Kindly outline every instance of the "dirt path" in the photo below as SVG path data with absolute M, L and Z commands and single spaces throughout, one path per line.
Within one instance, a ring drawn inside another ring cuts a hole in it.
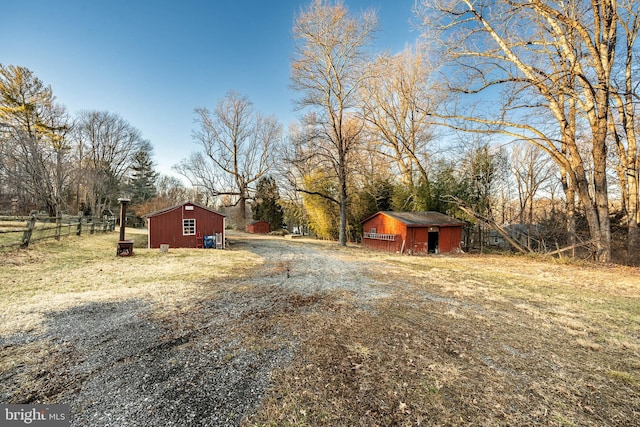
M 2 337 L 2 344 L 7 347 L 28 343 L 39 352 L 49 346 L 51 355 L 44 370 L 51 376 L 47 389 L 31 394 L 19 384 L 11 384 L 1 393 L 9 400 L 15 402 L 31 402 L 35 395 L 46 396 L 49 401 L 71 404 L 73 426 L 183 426 L 187 425 L 234 426 L 259 403 L 269 381 L 269 374 L 273 369 L 286 366 L 295 353 L 298 343 L 296 339 L 263 320 L 278 313 L 293 315 L 314 305 L 329 293 L 339 293 L 365 304 L 384 295 L 364 273 L 368 267 L 343 260 L 343 255 L 334 245 L 245 236 L 231 240 L 232 250 L 247 249 L 265 258 L 263 264 L 248 277 L 226 283 L 211 283 L 188 304 L 170 313 L 159 313 L 149 301 L 134 299 L 117 302 L 92 302 L 47 315 L 45 332 L 39 335 Z
M 376 263 L 365 261 L 354 263 L 352 258 L 333 242 L 324 242 L 311 240 L 299 241 L 250 236 L 244 236 L 234 246 L 248 249 L 261 256 L 265 259 L 264 271 L 260 277 L 260 284 L 265 285 L 275 285 L 291 291 L 307 294 L 311 294 L 331 292 L 347 292 L 359 301 L 364 303 L 388 296 L 369 273 L 376 268 Z

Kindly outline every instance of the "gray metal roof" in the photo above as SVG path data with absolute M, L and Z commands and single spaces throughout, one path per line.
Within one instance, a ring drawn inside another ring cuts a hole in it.
M 441 226 L 448 225 L 461 226 L 465 225 L 465 222 L 436 211 L 416 212 L 383 211 L 382 211 L 380 213 L 393 218 L 409 226 Z

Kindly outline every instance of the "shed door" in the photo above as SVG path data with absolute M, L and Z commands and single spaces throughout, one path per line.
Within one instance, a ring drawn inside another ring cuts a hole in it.
M 438 253 L 439 251 L 439 237 L 440 233 L 437 231 L 429 231 L 428 236 L 428 252 L 431 253 Z
M 414 228 L 414 253 L 426 253 L 428 248 L 428 229 L 424 228 Z

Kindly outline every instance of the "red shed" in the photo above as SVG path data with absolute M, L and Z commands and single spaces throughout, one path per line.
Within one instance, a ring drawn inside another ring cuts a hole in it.
M 431 253 L 445 253 L 459 251 L 462 239 L 462 231 L 465 224 L 464 222 L 435 211 L 421 212 L 405 212 L 381 211 L 363 221 L 363 246 L 370 248 L 410 254 Z
M 211 209 L 189 202 L 185 202 L 146 215 L 148 231 L 148 248 L 159 248 L 161 244 L 167 244 L 172 248 L 190 248 L 205 247 L 204 242 L 212 239 L 204 239 L 204 236 L 214 236 L 213 247 L 223 247 L 225 239 L 225 216 Z
M 262 221 L 254 221 L 252 222 L 247 224 L 246 227 L 246 231 L 249 233 L 264 234 L 268 234 L 270 231 L 270 225 L 268 222 Z

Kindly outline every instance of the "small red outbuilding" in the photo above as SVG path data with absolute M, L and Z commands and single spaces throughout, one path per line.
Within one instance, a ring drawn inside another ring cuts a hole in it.
M 262 221 L 255 221 L 248 223 L 246 226 L 246 230 L 248 233 L 263 234 L 268 234 L 270 231 L 270 225 L 268 222 Z
M 159 248 L 161 244 L 167 244 L 172 248 L 192 248 L 203 247 L 211 239 L 204 239 L 205 236 L 214 236 L 213 246 L 224 247 L 225 237 L 225 216 L 213 210 L 191 202 L 185 202 L 146 215 L 148 232 L 148 248 Z
M 435 211 L 419 212 L 407 212 L 381 211 L 363 221 L 363 246 L 370 248 L 395 252 L 414 254 L 439 253 L 457 252 L 461 249 L 462 233 L 464 222 Z

